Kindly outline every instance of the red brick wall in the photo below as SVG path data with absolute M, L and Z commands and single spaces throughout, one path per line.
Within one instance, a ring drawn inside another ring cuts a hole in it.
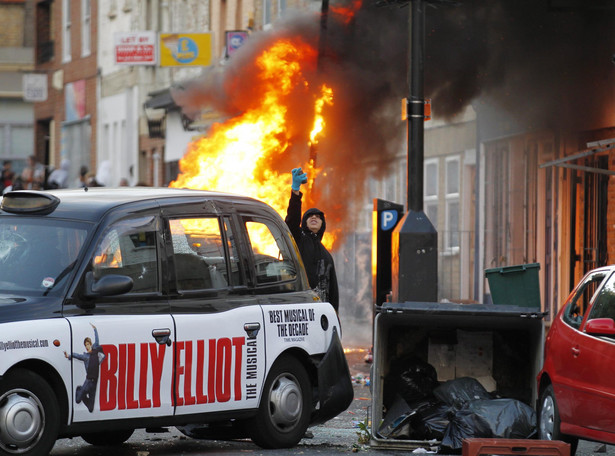
M 61 149 L 61 132 L 62 122 L 66 120 L 65 111 L 65 90 L 66 84 L 85 79 L 85 115 L 89 116 L 91 136 L 90 147 L 90 169 L 95 172 L 96 158 L 97 128 L 97 46 L 97 0 L 91 0 L 91 54 L 85 58 L 81 58 L 81 1 L 70 1 L 71 35 L 71 62 L 62 63 L 62 8 L 63 4 L 62 0 L 55 0 L 52 5 L 50 29 L 54 31 L 50 39 L 54 41 L 54 56 L 52 60 L 41 64 L 36 63 L 36 70 L 46 71 L 48 75 L 48 98 L 46 102 L 35 103 L 35 121 L 42 121 L 55 120 L 55 128 L 51 133 L 54 143 L 55 155 L 52 160 L 59 164 Z M 35 153 L 42 162 L 44 159 L 44 140 L 38 136 L 43 129 L 35 128 Z M 54 75 L 58 75 L 63 72 L 60 91 L 53 87 Z M 37 21 L 38 27 L 45 27 L 40 22 L 38 17 Z

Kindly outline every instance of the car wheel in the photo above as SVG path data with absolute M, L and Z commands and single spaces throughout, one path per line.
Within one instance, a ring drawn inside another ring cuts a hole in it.
M 308 426 L 311 413 L 311 384 L 307 373 L 303 365 L 294 357 L 283 355 L 276 362 L 272 368 L 266 380 L 257 415 L 248 421 L 247 428 L 253 442 L 263 448 L 289 448 L 295 446 L 303 437 Z
M 557 404 L 552 385 L 548 385 L 542 392 L 540 401 L 539 422 L 539 438 L 543 440 L 561 440 L 571 445 L 571 456 L 575 454 L 578 443 L 578 438 L 562 434 L 560 430 L 560 418 Z
M 53 390 L 50 386 L 42 377 L 35 373 L 24 369 L 18 369 L 4 376 L 0 384 L 0 454 L 13 455 L 39 456 L 48 455 L 57 438 L 60 424 L 60 415 L 58 403 Z
M 97 432 L 82 434 L 81 437 L 88 443 L 92 445 L 99 446 L 112 446 L 119 445 L 123 443 L 129 439 L 132 435 L 134 431 L 133 429 L 125 429 L 127 430 L 122 430 L 102 432 Z

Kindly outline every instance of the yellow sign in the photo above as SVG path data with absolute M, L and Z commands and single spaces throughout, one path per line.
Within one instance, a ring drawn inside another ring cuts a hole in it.
M 160 33 L 160 67 L 179 66 L 207 66 L 211 65 L 212 57 L 212 33 L 188 33 L 182 34 Z

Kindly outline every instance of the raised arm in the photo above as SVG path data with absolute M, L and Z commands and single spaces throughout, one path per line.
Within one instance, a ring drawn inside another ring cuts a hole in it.
M 302 195 L 300 188 L 302 184 L 307 182 L 307 174 L 303 172 L 301 168 L 295 168 L 291 171 L 292 177 L 291 193 L 285 221 L 297 243 L 301 235 L 300 234 L 302 200 L 301 202 Z

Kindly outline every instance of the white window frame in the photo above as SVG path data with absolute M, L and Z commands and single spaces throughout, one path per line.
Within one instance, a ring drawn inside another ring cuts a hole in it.
M 71 20 L 70 16 L 71 12 L 70 5 L 70 0 L 62 0 L 62 62 L 67 62 L 71 61 Z
M 88 57 L 91 53 L 91 0 L 81 0 L 81 32 L 82 44 L 81 57 Z
M 450 253 L 458 253 L 460 246 L 460 227 L 459 225 L 461 217 L 460 197 L 461 177 L 461 163 L 459 155 L 446 157 L 445 176 L 445 183 L 446 188 L 445 193 L 445 200 L 446 204 L 445 211 L 445 249 Z M 455 204 L 457 205 L 457 242 L 453 244 L 451 235 L 452 233 L 452 225 L 451 221 L 453 216 L 451 207 Z M 451 181 L 449 173 L 449 164 L 454 162 L 456 163 L 457 173 L 456 180 L 457 184 L 457 188 L 450 188 Z

